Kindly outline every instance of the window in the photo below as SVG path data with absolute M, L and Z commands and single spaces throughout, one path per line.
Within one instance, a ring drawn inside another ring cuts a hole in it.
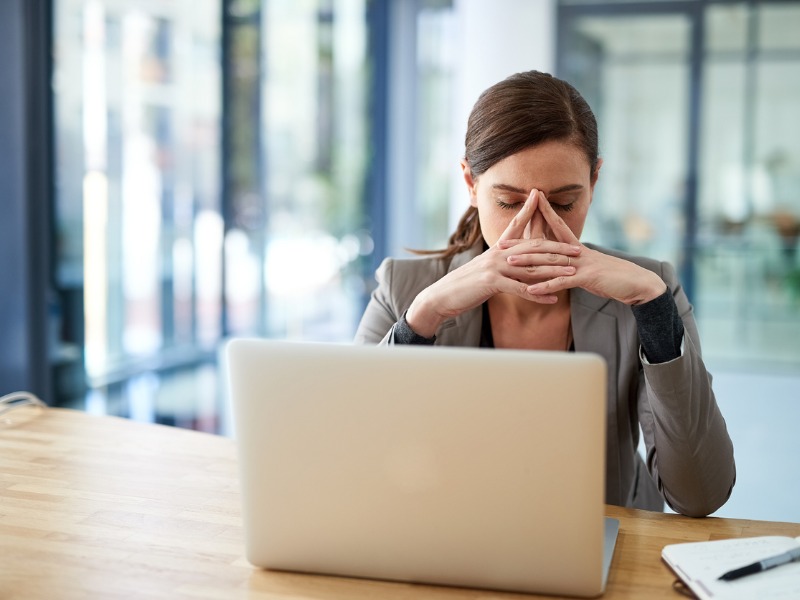
M 90 385 L 125 378 L 129 373 L 170 363 L 195 361 L 201 353 L 213 351 L 220 336 L 220 264 L 223 224 L 220 208 L 220 122 L 219 9 L 217 1 L 147 3 L 61 0 L 55 3 L 55 59 L 57 280 L 64 304 L 67 336 L 82 357 Z
M 215 366 L 220 344 L 229 336 L 246 335 L 344 341 L 352 338 L 373 278 L 369 263 L 374 244 L 367 216 L 369 203 L 384 200 L 366 197 L 366 181 L 371 159 L 369 101 L 373 65 L 368 56 L 367 0 L 209 0 L 144 3 L 127 0 L 57 0 L 54 4 L 57 211 L 57 283 L 64 324 L 56 380 L 59 403 L 84 404 L 91 410 L 211 430 L 223 429 L 220 382 Z
M 720 365 L 745 365 L 751 370 L 796 370 L 800 364 L 800 347 L 794 341 L 800 334 L 800 261 L 797 248 L 800 228 L 800 128 L 794 115 L 800 98 L 800 43 L 794 33 L 800 28 L 800 2 L 708 2 L 686 3 L 665 1 L 654 3 L 562 3 L 559 72 L 584 94 L 598 116 L 603 167 L 585 239 L 671 261 L 679 267 L 701 330 L 706 359 Z
M 362 0 L 307 0 L 299 2 L 266 2 L 264 8 L 263 130 L 265 191 L 267 218 L 260 250 L 264 254 L 261 263 L 251 257 L 259 245 L 252 232 L 244 230 L 229 233 L 249 242 L 251 265 L 264 271 L 266 330 L 268 336 L 342 341 L 352 339 L 362 308 L 365 291 L 364 261 L 374 247 L 365 219 L 365 183 L 368 157 L 368 101 L 369 65 L 367 58 L 366 2 Z M 228 260 L 233 263 L 241 261 L 229 255 Z

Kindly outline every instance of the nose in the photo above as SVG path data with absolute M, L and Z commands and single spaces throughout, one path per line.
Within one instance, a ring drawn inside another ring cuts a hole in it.
M 541 238 L 547 239 L 547 224 L 540 210 L 537 208 L 529 224 L 530 232 L 530 237 Z

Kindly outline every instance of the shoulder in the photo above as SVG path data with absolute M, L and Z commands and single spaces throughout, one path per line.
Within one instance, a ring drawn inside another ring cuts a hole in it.
M 427 257 L 399 258 L 388 257 L 382 261 L 376 273 L 378 281 L 386 280 L 395 283 L 399 280 L 435 280 L 447 274 L 447 261 L 437 256 L 425 256 Z
M 451 271 L 468 262 L 475 256 L 479 249 L 472 249 L 449 258 L 445 258 L 440 255 L 433 255 L 409 258 L 388 258 L 384 259 L 376 272 L 376 278 L 380 292 L 391 298 L 400 306 L 408 305 L 417 294 L 445 276 Z
M 385 258 L 381 263 L 375 274 L 378 286 L 377 293 L 389 299 L 392 304 L 397 307 L 398 314 L 402 313 L 419 293 L 446 275 L 449 261 L 444 260 L 438 256 L 427 256 L 425 257 L 403 258 Z
M 379 282 L 383 280 L 388 280 L 396 283 L 398 280 L 421 281 L 430 284 L 445 276 L 449 272 L 467 263 L 480 253 L 483 249 L 477 245 L 466 251 L 447 258 L 437 254 L 407 258 L 387 258 L 383 260 L 376 273 Z

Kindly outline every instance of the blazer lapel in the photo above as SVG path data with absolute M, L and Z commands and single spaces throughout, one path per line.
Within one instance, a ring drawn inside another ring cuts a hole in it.
M 570 290 L 570 307 L 573 336 L 576 351 L 589 352 L 595 352 L 602 355 L 608 361 L 612 358 L 616 359 L 617 351 L 617 319 L 612 315 L 601 311 L 608 304 L 609 300 L 592 294 L 580 288 Z
M 617 386 L 618 360 L 620 351 L 619 346 L 617 317 L 601 310 L 608 304 L 609 300 L 596 296 L 582 289 L 574 289 L 570 291 L 572 328 L 575 350 L 579 352 L 593 352 L 603 357 L 607 364 L 608 373 L 607 388 L 607 438 L 606 442 L 607 482 L 607 501 L 621 502 L 624 498 L 621 482 L 621 465 L 620 448 L 618 443 Z

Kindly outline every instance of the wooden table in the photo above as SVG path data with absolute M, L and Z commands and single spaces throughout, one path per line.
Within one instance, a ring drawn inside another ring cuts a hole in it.
M 521 598 L 516 594 L 263 571 L 252 567 L 244 558 L 235 448 L 231 439 L 196 432 L 61 409 L 48 409 L 37 417 L 12 427 L 0 425 L 0 599 L 222 598 L 321 599 L 460 599 Z M 772 534 L 800 536 L 800 525 L 716 518 L 699 520 L 608 506 L 607 514 L 620 519 L 620 532 L 605 598 L 681 598 L 671 587 L 674 577 L 660 559 L 661 547 L 672 542 Z

